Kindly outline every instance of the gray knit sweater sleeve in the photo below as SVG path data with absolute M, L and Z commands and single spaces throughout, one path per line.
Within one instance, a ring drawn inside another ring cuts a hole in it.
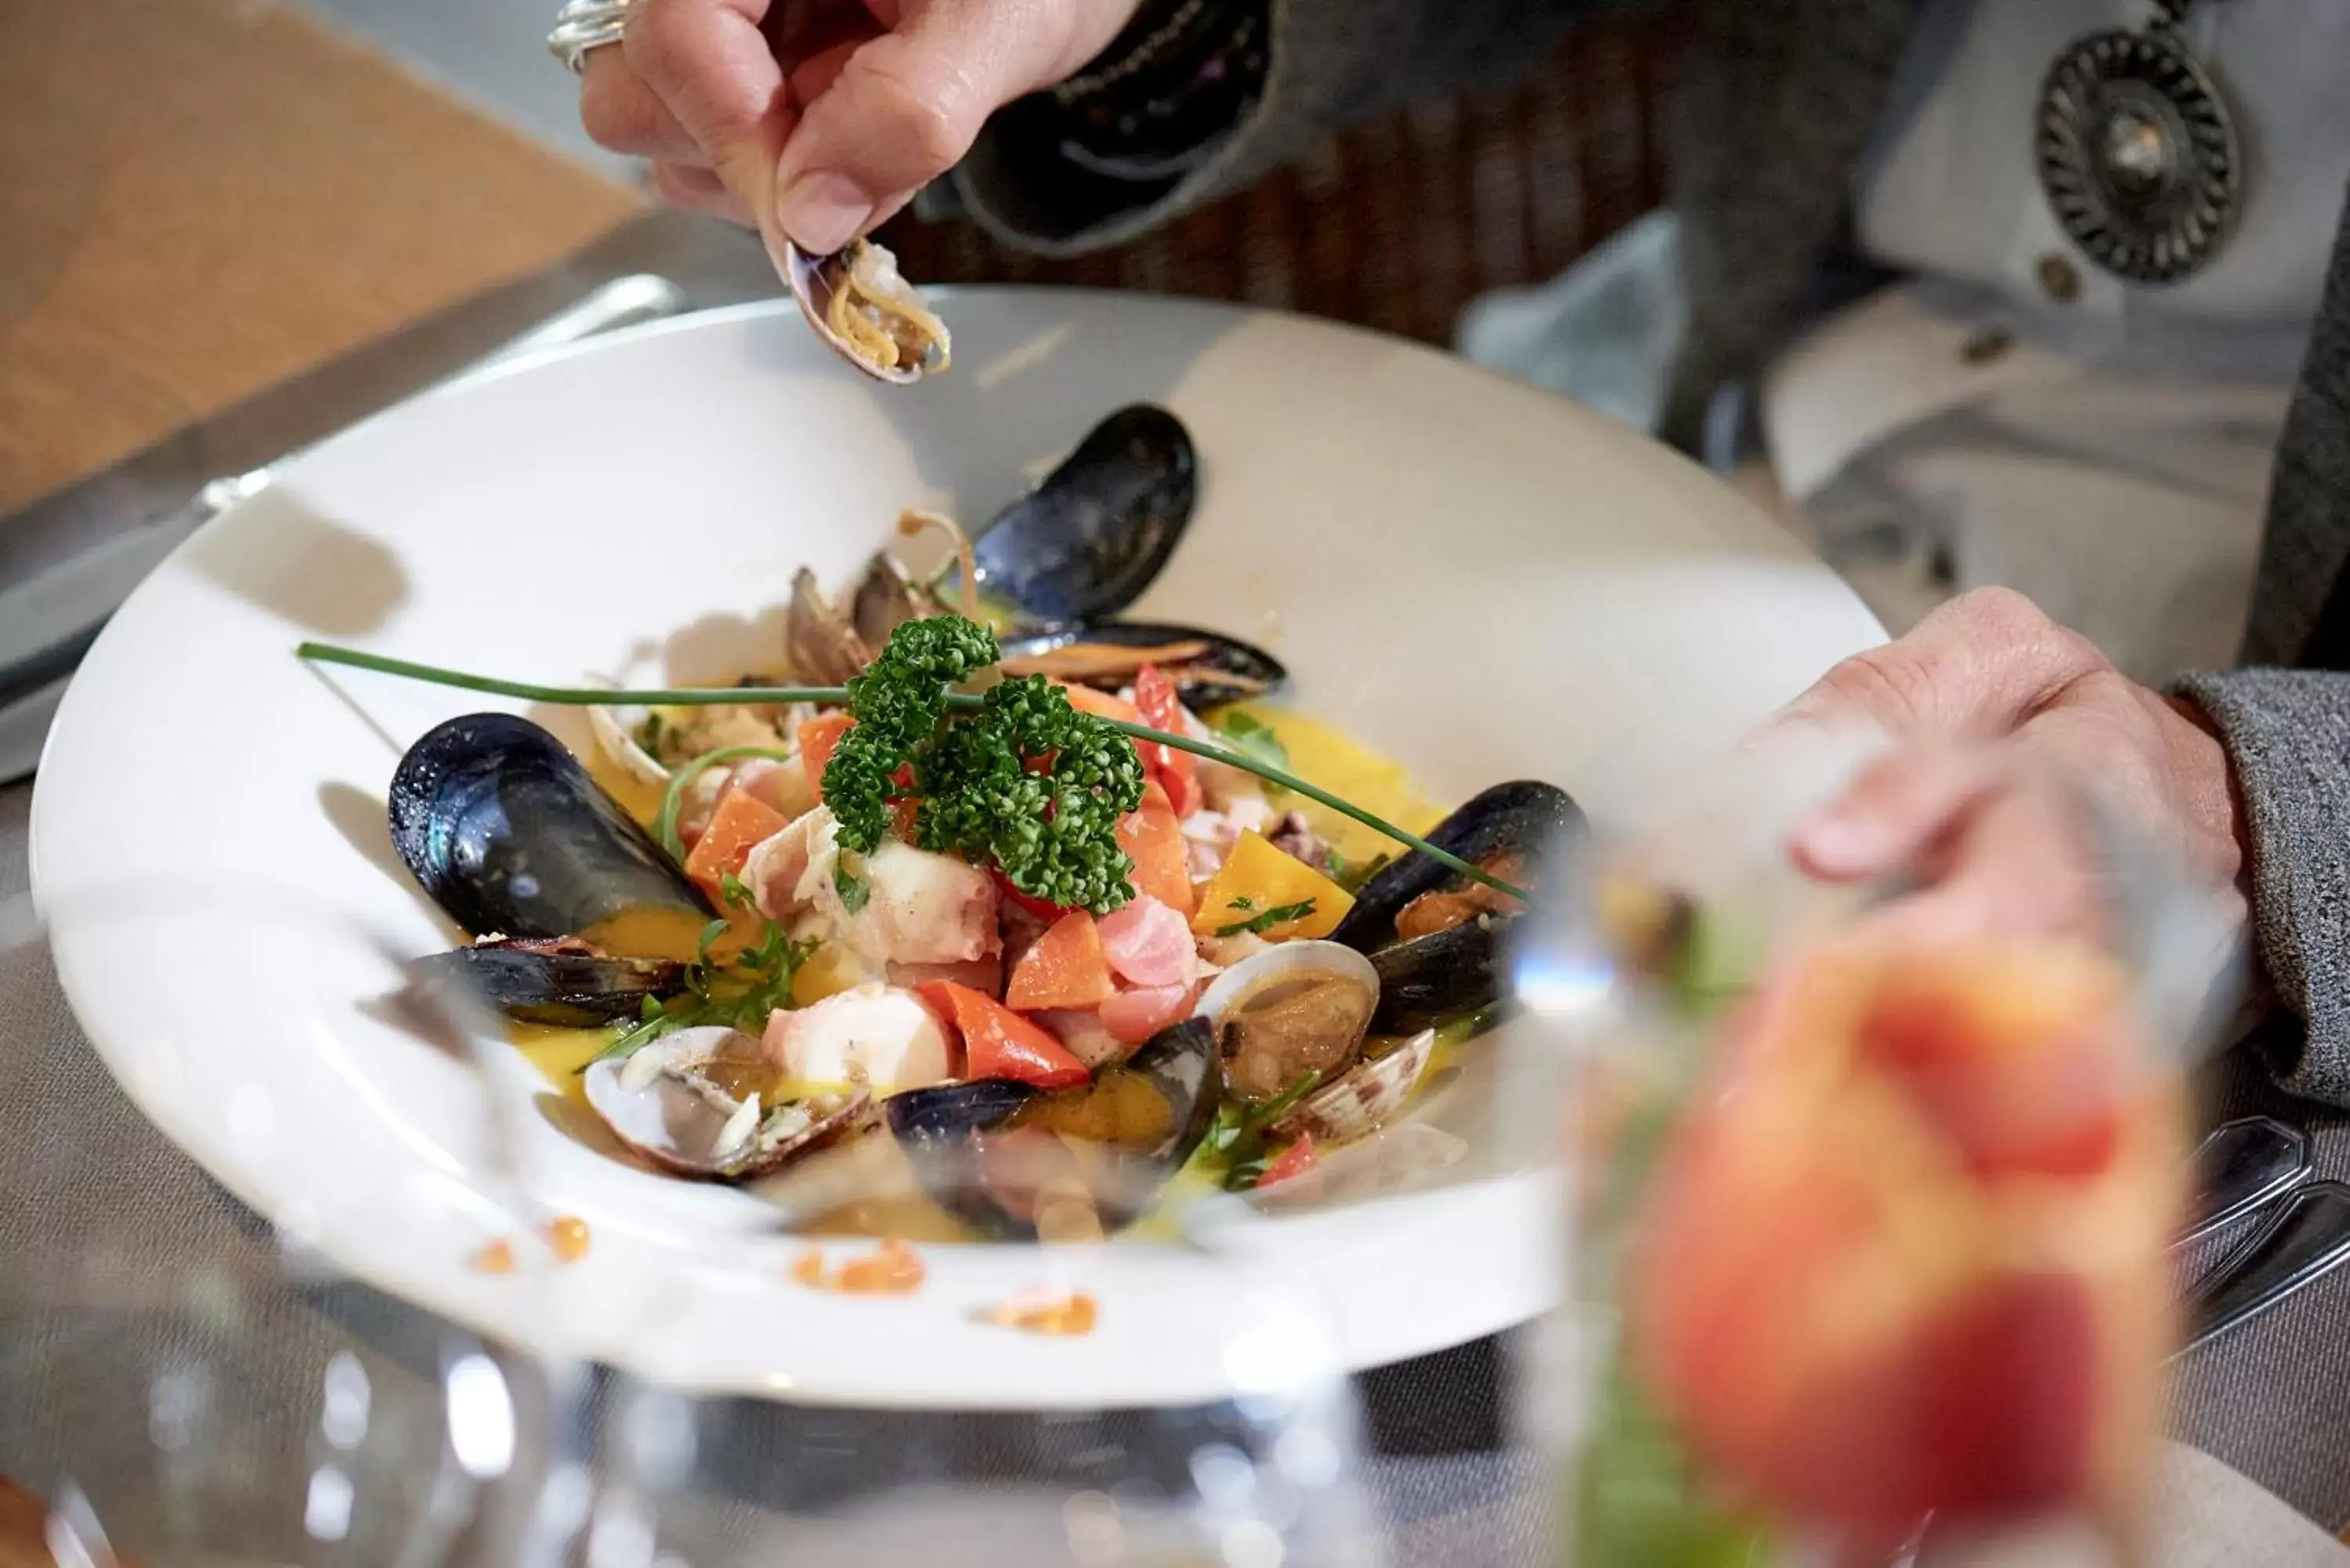
M 2200 704 L 2219 727 L 2236 767 L 2252 857 L 2254 935 L 2266 977 L 2282 1000 L 2307 1026 L 2299 1061 L 2275 1064 L 2285 1088 L 2350 1106 L 2350 673 L 2256 669 L 2224 674 L 2194 674 L 2180 680 L 2177 689 Z
M 1311 148 L 1320 139 L 1416 96 L 1451 91 L 1471 83 L 1505 84 L 1544 61 L 1575 14 L 1623 5 L 1627 0 L 1272 0 L 1268 79 L 1256 109 L 1197 171 L 1171 185 L 1138 186 L 1125 207 L 1067 212 L 1045 188 L 1056 171 L 1020 164 L 990 130 L 954 171 L 954 186 L 964 209 L 998 238 L 1035 254 L 1067 255 L 1124 242 L 1183 213 L 1240 190 Z

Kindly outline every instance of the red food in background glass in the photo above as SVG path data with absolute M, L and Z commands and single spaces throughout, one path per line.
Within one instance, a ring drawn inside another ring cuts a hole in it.
M 1627 1330 L 1635 1371 L 1707 1471 L 1729 1491 L 1803 1526 L 1889 1552 L 1930 1511 L 1942 1521 L 2010 1521 L 2124 1511 L 2141 1485 L 2159 1426 L 2159 1369 L 2173 1334 L 2165 1248 L 2179 1199 L 2178 1104 L 2168 1072 L 2145 1057 L 2119 971 L 2089 949 L 2055 942 L 1888 950 L 1856 941 L 1808 955 L 1752 998 L 1673 1133 L 1636 1225 L 1627 1264 Z

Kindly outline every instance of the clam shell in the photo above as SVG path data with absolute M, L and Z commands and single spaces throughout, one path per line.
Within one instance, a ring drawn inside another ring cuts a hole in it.
M 1353 949 L 1325 940 L 1301 940 L 1275 943 L 1223 971 L 1202 994 L 1195 1013 L 1211 1025 L 1221 1025 L 1223 1014 L 1234 1000 L 1271 976 L 1301 967 L 1330 971 L 1353 978 L 1376 991 L 1378 984 L 1378 972 L 1368 959 Z
M 1213 981 L 1202 996 L 1196 1015 L 1215 1032 L 1218 1061 L 1227 1093 L 1247 1103 L 1268 1104 L 1308 1072 L 1333 1073 L 1352 1062 L 1367 1033 L 1380 993 L 1379 973 L 1372 961 L 1352 949 L 1326 940 L 1298 940 L 1275 944 L 1234 964 Z M 1313 971 L 1355 982 L 1372 1002 L 1343 1040 L 1336 1033 L 1280 1036 L 1224 1027 L 1232 1006 L 1263 985 L 1300 971 Z
M 586 710 L 588 722 L 598 752 L 629 777 L 654 788 L 667 785 L 671 772 L 644 749 L 634 736 L 651 711 L 639 704 L 620 703 L 608 707 L 590 707 Z M 620 683 L 604 675 L 590 671 L 586 677 L 587 684 L 620 691 Z
M 864 1089 L 762 1107 L 755 1096 L 739 1102 L 692 1071 L 702 1064 L 758 1057 L 760 1042 L 732 1029 L 706 1027 L 681 1030 L 646 1045 L 627 1058 L 592 1063 L 584 1075 L 584 1091 L 590 1108 L 627 1147 L 665 1170 L 694 1179 L 736 1183 L 773 1174 L 795 1159 L 873 1124 L 879 1108 Z
M 1380 1057 L 1360 1063 L 1336 1081 L 1308 1095 L 1269 1129 L 1276 1138 L 1292 1138 L 1309 1132 L 1318 1142 L 1343 1143 L 1369 1135 L 1399 1113 L 1424 1075 L 1434 1049 L 1435 1031 L 1426 1028 Z

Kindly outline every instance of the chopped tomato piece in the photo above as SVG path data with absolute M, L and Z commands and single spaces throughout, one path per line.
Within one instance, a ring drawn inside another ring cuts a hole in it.
M 1194 891 L 1190 878 L 1188 856 L 1178 818 L 1180 815 L 1160 782 L 1148 782 L 1140 807 L 1120 818 L 1117 830 L 1118 845 L 1136 864 L 1132 879 L 1136 892 L 1167 906 L 1188 917 L 1193 909 Z
M 1143 724 L 1145 721 L 1139 709 L 1113 694 L 1092 687 L 1055 681 L 1066 692 L 1072 707 L 1079 712 L 1135 724 Z
M 1146 1043 L 1160 1031 L 1186 1018 L 1191 1011 L 1196 987 L 1191 983 L 1125 990 L 1100 1004 L 1097 1016 L 1102 1026 L 1119 1043 L 1132 1046 Z
M 686 873 L 709 897 L 713 905 L 723 909 L 723 877 L 739 876 L 753 848 L 789 825 L 785 817 L 762 800 L 744 790 L 732 790 L 724 796 L 685 863 Z
M 1197 758 L 1162 742 L 1140 742 L 1139 751 L 1144 765 L 1162 783 L 1177 817 L 1188 816 L 1201 804 L 1202 794 L 1197 780 Z M 1135 703 L 1149 726 L 1172 733 L 1185 733 L 1189 722 L 1173 682 L 1155 666 L 1145 663 L 1139 671 L 1134 683 Z
M 1259 1188 L 1269 1187 L 1307 1173 L 1315 1168 L 1317 1161 L 1312 1137 L 1309 1133 L 1303 1133 L 1266 1167 L 1255 1184 Z
M 821 714 L 801 724 L 796 733 L 800 759 L 810 791 L 820 802 L 823 798 L 822 781 L 827 765 L 844 735 L 854 724 L 854 717 L 844 711 Z
M 1006 1005 L 1024 1012 L 1044 1009 L 1083 1009 L 1095 1007 L 1115 993 L 1116 988 L 1094 918 L 1082 910 L 1060 917 L 1021 957 L 1013 971 L 1005 996 Z
M 999 867 L 993 873 L 1000 892 L 1006 900 L 1033 916 L 1048 923 L 1055 921 L 1074 911 L 1026 894 L 1019 888 Z
M 1054 1089 L 1078 1086 L 1091 1077 L 1084 1064 L 1040 1025 L 969 987 L 944 981 L 928 982 L 917 988 L 918 993 L 962 1033 L 968 1077 L 974 1079 L 1006 1079 Z

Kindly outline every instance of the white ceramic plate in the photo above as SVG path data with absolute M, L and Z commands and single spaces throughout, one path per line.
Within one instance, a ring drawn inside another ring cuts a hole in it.
M 171 557 L 117 615 L 69 691 L 40 771 L 33 849 L 65 987 L 99 1051 L 145 1112 L 240 1198 L 362 1278 L 484 1331 L 712 1388 L 866 1404 L 1013 1407 L 1206 1400 L 1233 1387 L 1237 1297 L 1229 1269 L 1172 1247 L 1114 1244 L 1082 1267 L 1101 1322 L 1087 1338 L 1030 1338 L 974 1321 L 974 1309 L 1042 1282 L 1033 1249 L 931 1248 L 924 1290 L 890 1302 L 818 1295 L 786 1281 L 787 1241 L 726 1242 L 761 1220 L 751 1199 L 652 1178 L 577 1145 L 536 1115 L 512 1116 L 536 1194 L 594 1227 L 591 1255 L 535 1288 L 480 1273 L 467 1256 L 501 1219 L 483 1199 L 497 1170 L 485 1098 L 526 1113 L 538 1082 L 513 1053 L 490 1088 L 374 1004 L 382 979 L 310 915 L 273 929 L 196 902 L 154 920 L 86 918 L 131 887 L 219 889 L 228 908 L 258 908 L 278 887 L 421 954 L 451 940 L 390 855 L 382 794 L 400 750 L 440 719 L 496 702 L 348 670 L 322 675 L 290 657 L 303 637 L 557 683 L 653 655 L 679 680 L 726 672 L 765 640 L 795 566 L 842 579 L 909 504 L 983 520 L 1114 406 L 1147 398 L 1175 409 L 1204 454 L 1202 501 L 1183 545 L 1135 614 L 1218 626 L 1267 644 L 1294 671 L 1293 702 L 1406 763 L 1439 799 L 1515 775 L 1554 779 L 1605 822 L 1881 633 L 1856 599 L 1746 504 L 1683 460 L 1568 404 L 1410 345 L 1294 318 L 1120 296 L 974 290 L 951 296 L 956 369 L 912 390 L 880 389 L 849 374 L 787 309 L 762 306 L 667 324 L 504 369 L 395 410 L 312 452 Z M 1519 1145 L 1506 1160 L 1481 1147 L 1425 1189 L 1274 1219 L 1259 1242 L 1319 1294 L 1337 1355 L 1361 1367 L 1462 1342 L 1537 1314 L 1553 1290 L 1547 1200 Z M 1491 1069 L 1451 1088 L 1429 1116 L 1474 1141 L 1492 1120 Z

